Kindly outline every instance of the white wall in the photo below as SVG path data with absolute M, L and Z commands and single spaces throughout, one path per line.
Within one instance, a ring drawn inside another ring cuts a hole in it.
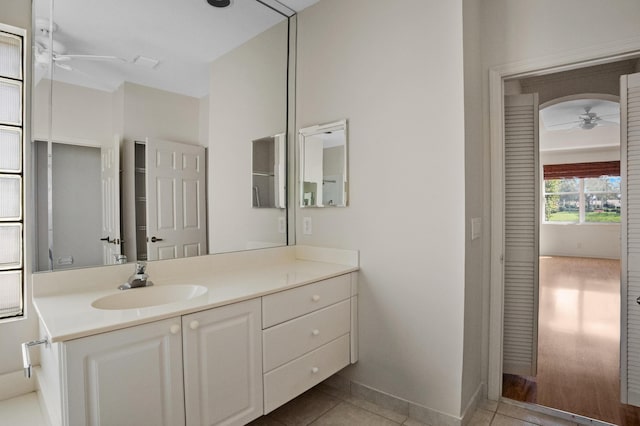
M 464 119 L 462 31 L 462 1 L 405 0 L 400 7 L 394 2 L 363 0 L 323 0 L 298 14 L 297 128 L 343 119 L 349 119 L 349 173 L 350 203 L 347 208 L 299 209 L 296 213 L 296 243 L 359 249 L 361 262 L 359 302 L 360 361 L 346 373 L 353 380 L 450 415 L 460 414 L 463 346 L 465 234 Z M 313 235 L 302 235 L 302 219 L 306 215 L 313 219 Z
M 286 86 L 288 23 L 284 21 L 275 26 L 215 61 L 211 68 L 211 80 L 209 101 L 210 133 L 208 157 L 209 173 L 208 181 L 209 219 L 209 252 L 214 253 L 241 250 L 267 245 L 286 245 L 286 233 L 278 233 L 278 219 L 286 214 L 284 209 L 252 208 L 252 141 L 286 131 Z
M 540 256 L 569 256 L 599 258 L 620 259 L 620 224 L 595 224 L 542 224 L 540 228 Z
M 561 54 L 576 49 L 591 49 L 596 46 L 637 38 L 640 34 L 640 3 L 636 0 L 613 0 L 605 2 L 598 0 L 564 0 L 560 2 L 553 0 L 519 1 L 504 0 L 483 0 L 483 11 L 484 23 L 482 31 L 483 58 L 486 66 L 493 66 Z
M 129 140 L 144 140 L 145 137 L 161 139 L 190 144 L 200 144 L 200 99 L 136 84 L 124 82 L 124 102 L 123 106 L 124 124 L 123 138 Z
M 72 143 L 94 145 L 102 145 L 112 140 L 113 119 L 112 110 L 112 94 L 108 92 L 54 81 L 52 95 L 53 103 L 52 130 L 52 140 Z M 35 89 L 34 97 L 33 124 L 33 138 L 37 140 L 47 140 L 49 136 L 49 104 L 51 84 L 51 80 L 41 79 Z

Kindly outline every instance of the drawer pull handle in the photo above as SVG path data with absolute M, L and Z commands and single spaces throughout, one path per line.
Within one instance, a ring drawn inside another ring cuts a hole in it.
M 318 373 L 319 369 L 318 367 L 313 367 L 311 370 L 312 373 L 314 374 Z
M 171 325 L 170 330 L 171 334 L 177 334 L 180 330 L 180 326 L 176 324 L 172 324 L 174 325 Z
M 318 336 L 320 333 L 321 332 L 317 329 L 315 329 L 312 331 L 312 335 L 314 336 Z
M 314 302 L 318 302 L 320 300 L 320 296 L 318 295 L 314 295 L 313 294 L 312 299 Z
M 191 320 L 190 327 L 193 331 L 194 330 L 198 329 L 199 325 L 199 322 L 197 320 L 193 320 L 192 322 Z

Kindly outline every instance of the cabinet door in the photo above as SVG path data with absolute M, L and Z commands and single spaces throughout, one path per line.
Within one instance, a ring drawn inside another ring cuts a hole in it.
M 261 306 L 260 299 L 256 299 L 192 314 L 183 317 L 183 335 L 185 399 L 187 425 L 243 425 L 263 414 L 261 320 Z
M 180 320 L 176 318 L 133 327 L 66 342 L 63 347 L 67 394 L 66 403 L 68 410 L 65 423 L 69 425 L 135 426 L 146 425 L 185 425 L 182 362 L 182 344 Z

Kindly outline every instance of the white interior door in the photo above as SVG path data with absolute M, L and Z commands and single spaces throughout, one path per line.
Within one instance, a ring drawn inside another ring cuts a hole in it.
M 621 77 L 621 127 L 621 168 L 623 188 L 623 196 L 621 226 L 622 248 L 621 271 L 621 370 L 621 396 L 622 402 L 640 407 L 640 258 L 640 73 Z
M 102 194 L 102 230 L 103 264 L 107 265 L 116 263 L 117 256 L 121 254 L 120 213 L 120 191 L 119 146 L 120 144 L 119 137 L 116 137 L 110 147 L 101 147 L 101 172 Z
M 167 259 L 194 256 L 206 253 L 206 213 L 205 190 L 205 147 L 158 140 L 148 140 L 146 144 L 147 244 L 148 260 Z
M 538 233 L 540 217 L 539 213 L 538 130 L 538 94 L 524 94 L 505 97 L 505 118 L 504 151 L 505 164 L 504 213 L 505 228 L 504 255 L 503 373 L 535 377 L 537 366 L 538 283 Z

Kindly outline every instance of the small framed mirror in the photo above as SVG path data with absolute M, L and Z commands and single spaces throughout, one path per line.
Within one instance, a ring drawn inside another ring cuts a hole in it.
M 262 138 L 252 141 L 252 208 L 277 208 L 282 209 L 286 208 L 285 176 L 286 154 L 285 133 L 281 133 L 276 135 Z
M 300 174 L 299 178 L 300 194 L 300 207 L 347 207 L 348 185 L 347 136 L 347 120 L 341 120 L 335 122 L 299 129 L 300 155 Z

